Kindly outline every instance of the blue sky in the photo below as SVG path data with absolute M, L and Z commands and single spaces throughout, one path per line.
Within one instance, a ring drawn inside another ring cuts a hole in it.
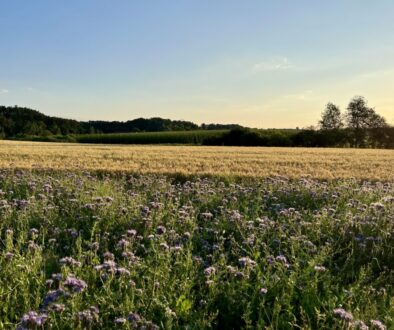
M 84 120 L 91 119 L 122 120 L 156 116 L 201 122 L 238 123 L 255 127 L 304 127 L 316 123 L 326 103 L 330 100 L 344 109 L 351 97 L 362 94 L 390 123 L 394 122 L 394 0 L 334 0 L 330 1 L 282 0 L 273 1 L 253 0 L 146 0 L 142 1 L 122 0 L 90 0 L 44 1 L 0 0 L 0 104 L 27 106 L 51 115 Z

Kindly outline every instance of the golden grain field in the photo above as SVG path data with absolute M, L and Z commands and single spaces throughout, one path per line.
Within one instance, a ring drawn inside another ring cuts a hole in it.
M 168 146 L 83 145 L 77 144 L 46 143 L 34 142 L 0 141 L 0 168 L 5 169 L 15 168 L 26 169 L 92 170 L 123 171 L 134 173 L 146 173 L 216 175 L 226 175 L 255 177 L 282 176 L 293 178 L 306 176 L 321 179 L 348 178 L 394 181 L 394 150 L 285 148 L 243 147 Z

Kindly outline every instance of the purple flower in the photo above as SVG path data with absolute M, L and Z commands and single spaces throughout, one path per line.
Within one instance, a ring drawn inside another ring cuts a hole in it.
M 57 289 L 59 290 L 53 290 L 48 292 L 43 301 L 41 305 L 41 309 L 46 309 L 46 307 L 55 302 L 62 296 L 65 295 L 65 291 L 61 289 Z
M 37 251 L 39 249 L 39 245 L 38 245 L 32 241 L 29 241 L 28 244 L 28 249 L 32 252 Z
M 137 232 L 136 230 L 132 229 L 128 230 L 127 231 L 127 236 L 132 237 L 136 236 Z
M 156 232 L 159 236 L 160 235 L 165 234 L 167 230 L 166 229 L 164 226 L 161 225 L 157 227 Z
M 5 255 L 5 257 L 7 261 L 11 261 L 13 259 L 14 255 L 15 254 L 11 252 L 7 252 Z
M 243 267 L 252 267 L 256 265 L 256 262 L 251 259 L 248 257 L 243 257 L 238 260 L 238 261 L 242 268 Z
M 235 274 L 237 272 L 237 268 L 234 267 L 230 265 L 229 265 L 227 266 L 226 267 L 227 271 L 231 274 Z
M 267 258 L 266 259 L 268 264 L 272 265 L 274 263 L 275 259 L 273 256 L 267 256 Z
M 117 265 L 115 261 L 111 260 L 106 260 L 108 261 L 104 261 L 103 265 L 102 263 L 102 268 L 107 269 L 112 269 L 116 268 Z
M 34 311 L 30 311 L 22 316 L 20 325 L 16 328 L 18 329 L 35 328 L 35 327 L 44 325 L 48 317 L 47 314 L 43 313 L 44 314 L 38 314 L 38 313 Z
M 60 281 L 63 277 L 62 278 L 62 274 L 59 273 L 55 273 L 51 275 L 51 276 L 54 281 Z
M 284 264 L 287 263 L 287 260 L 285 256 L 281 255 L 280 255 L 276 257 L 275 260 Z
M 240 280 L 248 277 L 243 273 L 239 271 L 238 271 L 234 274 L 235 278 L 236 278 Z
M 204 269 L 204 274 L 209 277 L 210 276 L 215 274 L 216 273 L 216 269 L 212 266 L 210 267 L 208 267 Z
M 261 288 L 259 291 L 259 293 L 262 297 L 263 296 L 269 291 L 265 288 Z
M 209 212 L 203 212 L 205 213 L 201 213 L 201 216 L 204 217 L 202 218 L 206 220 L 211 219 L 213 218 L 213 214 Z
M 75 292 L 80 292 L 84 291 L 87 287 L 87 285 L 85 281 L 78 279 L 72 276 L 68 276 L 64 283 L 64 286 L 68 287 L 71 290 Z
M 353 328 L 357 330 L 368 330 L 369 328 L 364 322 L 360 320 L 357 320 L 352 323 Z
M 64 257 L 59 260 L 59 262 L 61 265 L 76 266 L 78 267 L 81 266 L 81 262 L 78 261 L 71 257 Z
M 121 239 L 118 243 L 117 246 L 122 249 L 124 249 L 128 247 L 129 243 L 130 242 L 125 239 Z
M 39 231 L 37 231 L 39 230 L 35 228 L 31 228 L 29 231 L 29 233 L 32 237 L 33 236 L 37 235 Z
M 168 244 L 167 244 L 163 242 L 164 243 L 160 243 L 160 248 L 162 248 L 164 250 L 168 250 L 169 248 Z
M 82 323 L 86 325 L 96 322 L 98 322 L 98 312 L 96 313 L 91 307 L 90 309 L 82 311 L 83 312 L 78 312 L 78 320 Z
M 183 250 L 182 246 L 178 245 L 177 245 L 173 247 L 171 247 L 171 251 L 175 252 L 179 252 Z
M 384 211 L 385 209 L 385 205 L 379 202 L 374 202 L 376 203 L 371 203 L 370 207 L 376 210 L 377 211 Z
M 117 267 L 119 268 L 116 268 L 116 274 L 119 275 L 129 275 L 131 274 L 130 271 L 125 268 L 121 267 Z
M 114 254 L 110 252 L 105 252 L 103 255 L 104 259 L 107 260 L 114 260 L 115 258 Z
M 277 262 L 281 263 L 287 268 L 291 267 L 290 266 L 290 264 L 288 262 L 286 257 L 282 255 L 278 255 L 275 259 Z
M 342 308 L 337 308 L 333 310 L 334 317 L 335 316 L 347 322 L 351 322 L 353 319 L 353 315 L 349 312 L 348 312 Z
M 386 330 L 386 326 L 379 320 L 370 320 L 372 329 L 382 330 Z
M 132 322 L 136 324 L 140 323 L 142 320 L 141 316 L 139 314 L 135 313 L 131 313 L 133 312 L 129 313 L 129 314 L 127 318 L 130 322 Z
M 103 197 L 92 197 L 93 202 L 98 203 L 96 204 L 100 204 L 104 202 L 104 201 Z
M 117 318 L 114 320 L 114 323 L 118 325 L 122 325 L 126 323 L 127 321 L 125 318 L 121 317 Z
M 98 251 L 100 247 L 100 244 L 97 242 L 93 242 L 90 246 L 91 249 L 95 251 Z
M 122 257 L 131 261 L 131 262 L 135 262 L 138 261 L 138 257 L 135 256 L 134 253 L 133 253 L 129 251 L 126 251 L 122 252 Z

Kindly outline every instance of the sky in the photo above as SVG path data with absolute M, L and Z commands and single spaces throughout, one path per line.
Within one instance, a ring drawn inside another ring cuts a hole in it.
M 72 0 L 63 1 L 43 0 L 0 0 L 0 105 L 16 105 L 29 107 L 50 115 L 81 120 L 127 120 L 139 117 L 159 117 L 194 121 L 198 123 L 236 123 L 251 127 L 268 128 L 305 127 L 316 124 L 327 102 L 338 104 L 344 112 L 351 97 L 362 94 L 389 123 L 394 124 L 394 0 L 333 0 L 329 1 L 299 0 Z

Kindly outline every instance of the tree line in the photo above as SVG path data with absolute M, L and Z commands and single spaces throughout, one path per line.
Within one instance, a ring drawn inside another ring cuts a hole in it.
M 0 106 L 0 138 L 36 137 L 63 136 L 83 134 L 117 133 L 140 132 L 180 131 L 205 130 L 213 130 L 239 128 L 240 125 L 205 124 L 199 125 L 189 121 L 174 120 L 159 118 L 149 118 L 151 119 L 139 118 L 123 122 L 119 121 L 88 121 L 86 122 L 47 116 L 35 110 L 16 106 L 12 107 Z
M 124 122 L 116 121 L 95 121 L 81 122 L 73 120 L 47 116 L 37 111 L 26 108 L 0 106 L 0 138 L 18 138 L 32 140 L 63 141 L 78 141 L 74 136 L 97 134 L 143 132 L 189 131 L 191 135 L 196 130 L 228 130 L 218 134 L 207 134 L 199 143 L 206 145 L 251 146 L 282 146 L 305 147 L 336 147 L 375 148 L 394 148 L 394 127 L 390 126 L 385 119 L 369 106 L 367 100 L 361 96 L 355 96 L 349 103 L 343 114 L 339 107 L 330 101 L 326 106 L 316 128 L 294 129 L 250 129 L 238 125 L 204 124 L 198 125 L 192 122 L 157 118 L 144 119 L 140 118 Z M 157 139 L 157 143 L 166 143 Z

